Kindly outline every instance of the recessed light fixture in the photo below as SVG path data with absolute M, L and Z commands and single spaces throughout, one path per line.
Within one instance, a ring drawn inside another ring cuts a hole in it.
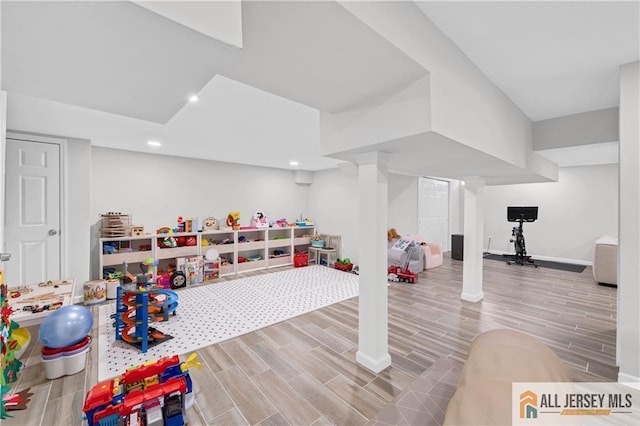
M 193 95 L 189 97 L 189 102 L 197 102 L 199 99 L 198 95 L 194 95 L 196 94 Z
M 300 164 L 296 161 L 290 161 L 290 166 L 297 166 Z
M 146 142 L 149 146 L 156 147 L 160 147 L 162 145 L 161 143 L 157 141 L 150 140 Z

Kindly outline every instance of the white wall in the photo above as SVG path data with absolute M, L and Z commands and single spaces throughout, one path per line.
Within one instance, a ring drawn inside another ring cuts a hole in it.
M 535 150 L 552 149 L 598 143 L 619 141 L 618 124 L 618 107 L 580 113 L 539 121 L 533 124 L 533 145 Z
M 418 179 L 414 177 L 395 174 L 390 173 L 388 185 L 388 228 L 395 228 L 401 234 L 418 234 Z
M 317 227 L 318 232 L 341 235 L 342 246 L 341 251 L 342 257 L 348 257 L 357 263 L 358 255 L 358 229 L 357 222 L 359 213 L 358 192 L 358 178 L 356 173 L 346 173 L 338 169 L 333 169 L 319 172 L 315 172 L 313 182 L 309 188 L 309 211 Z
M 537 222 L 523 224 L 528 254 L 542 258 L 549 258 L 589 263 L 592 259 L 593 241 L 603 234 L 618 235 L 618 165 L 598 165 L 598 166 L 559 168 L 559 182 L 497 186 L 487 186 L 485 191 L 484 234 L 483 247 L 487 244 L 488 237 L 492 236 L 491 251 L 514 253 L 513 245 L 509 241 L 512 227 L 518 224 L 507 222 L 506 217 L 507 206 L 539 206 L 539 213 Z
M 309 199 L 309 209 L 320 232 L 342 235 L 342 256 L 351 258 L 358 264 L 358 229 L 357 222 L 359 213 L 358 194 L 358 178 L 356 173 L 346 173 L 336 169 L 314 173 L 314 181 L 310 188 Z M 417 178 L 390 173 L 388 183 L 388 219 L 389 227 L 395 227 L 401 234 L 412 233 L 417 233 L 418 186 Z
M 100 214 L 110 211 L 118 211 L 132 215 L 133 223 L 145 225 L 145 232 L 154 232 L 157 228 L 165 226 L 177 227 L 177 216 L 204 218 L 211 215 L 224 221 L 230 211 L 236 210 L 241 212 L 240 225 L 249 225 L 253 213 L 258 209 L 262 209 L 271 221 L 283 217 L 292 222 L 297 218 L 310 216 L 308 204 L 309 187 L 294 184 L 294 171 L 242 165 L 204 160 L 199 160 L 93 147 L 92 152 L 91 194 L 91 218 L 94 225 L 93 245 L 99 232 L 98 225 Z M 94 275 L 98 269 L 93 266 Z
M 101 213 L 114 210 L 132 214 L 134 224 L 145 224 L 145 232 L 164 226 L 177 226 L 176 220 L 178 216 L 203 218 L 209 216 L 224 219 L 231 210 L 241 211 L 240 225 L 249 225 L 253 213 L 260 207 L 271 220 L 284 217 L 291 221 L 302 215 L 309 216 L 307 201 L 308 187 L 294 184 L 294 171 L 175 157 L 93 147 L 92 164 L 92 189 L 93 197 L 91 209 L 93 218 L 98 221 Z

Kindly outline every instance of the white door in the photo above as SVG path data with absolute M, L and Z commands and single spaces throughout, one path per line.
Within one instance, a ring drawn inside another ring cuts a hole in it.
M 418 225 L 419 233 L 427 242 L 441 243 L 444 252 L 449 250 L 449 182 L 436 179 L 420 177 L 418 182 L 419 190 L 419 221 Z
M 60 279 L 61 261 L 60 217 L 60 145 L 6 138 L 6 163 L 5 235 L 5 251 L 11 254 L 11 261 L 5 264 L 5 282 L 11 285 L 36 283 L 48 280 Z

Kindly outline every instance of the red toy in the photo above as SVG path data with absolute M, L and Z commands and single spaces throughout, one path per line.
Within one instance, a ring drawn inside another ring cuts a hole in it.
M 411 283 L 416 283 L 418 279 L 418 274 L 411 272 L 409 268 L 410 260 L 417 249 L 416 243 L 411 243 L 407 250 L 406 255 L 403 255 L 404 259 L 402 266 L 397 265 L 393 265 L 388 268 L 388 272 L 389 276 L 395 276 L 394 281 L 401 281 Z
M 415 283 L 418 278 L 417 274 L 411 272 L 408 268 L 404 269 L 397 265 L 392 265 L 388 270 L 388 274 L 394 274 L 398 277 L 398 281 L 402 281 L 411 283 Z
M 135 424 L 142 419 L 146 419 L 145 425 L 153 420 L 169 426 L 185 424 L 185 411 L 193 404 L 194 398 L 192 390 L 192 383 L 188 370 L 194 367 L 201 368 L 196 355 L 192 354 L 185 363 L 180 361 L 177 355 L 167 357 L 128 369 L 124 374 L 116 378 L 98 383 L 86 395 L 83 410 L 89 426 L 100 425 Z

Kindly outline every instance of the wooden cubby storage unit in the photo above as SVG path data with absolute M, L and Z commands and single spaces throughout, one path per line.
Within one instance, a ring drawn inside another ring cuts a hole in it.
M 267 228 L 259 229 L 242 229 L 237 231 L 236 238 L 237 243 L 236 272 L 245 272 L 260 269 L 264 269 L 267 265 L 265 253 L 267 233 Z
M 311 237 L 315 232 L 315 227 L 296 227 L 292 228 L 293 248 L 294 252 L 307 252 L 308 248 L 311 244 Z
M 310 238 L 315 232 L 315 226 L 279 228 L 257 228 L 234 230 L 228 229 L 187 233 L 147 235 L 134 237 L 100 238 L 100 274 L 104 274 L 105 268 L 121 270 L 126 261 L 132 274 L 141 272 L 140 264 L 150 258 L 160 261 L 160 269 L 166 269 L 165 265 L 180 257 L 205 256 L 208 249 L 214 248 L 220 253 L 219 276 L 225 276 L 254 270 L 284 266 L 293 264 L 293 255 L 297 252 L 306 252 L 310 244 Z M 158 242 L 169 236 L 176 238 L 196 238 L 196 245 L 177 247 L 160 247 Z M 203 238 L 207 240 L 207 245 L 202 245 Z M 239 258 L 248 259 L 239 263 Z M 154 275 L 158 272 L 153 270 Z
M 235 265 L 236 261 L 235 256 L 236 250 L 236 232 L 232 230 L 216 230 L 212 231 L 203 231 L 201 234 L 201 252 L 204 257 L 206 254 L 207 250 L 213 248 L 217 250 L 220 256 L 219 263 L 219 273 L 220 277 L 235 274 Z M 202 243 L 203 238 L 207 240 L 208 244 L 204 247 Z
M 267 267 L 270 268 L 293 264 L 292 263 L 292 232 L 290 228 L 270 228 L 268 233 L 267 248 Z
M 103 276 L 105 269 L 116 271 L 123 271 L 124 263 L 127 263 L 129 272 L 135 275 L 141 271 L 140 266 L 146 259 L 155 257 L 154 246 L 156 242 L 154 236 L 140 236 L 138 237 L 124 237 L 100 238 L 100 272 Z

